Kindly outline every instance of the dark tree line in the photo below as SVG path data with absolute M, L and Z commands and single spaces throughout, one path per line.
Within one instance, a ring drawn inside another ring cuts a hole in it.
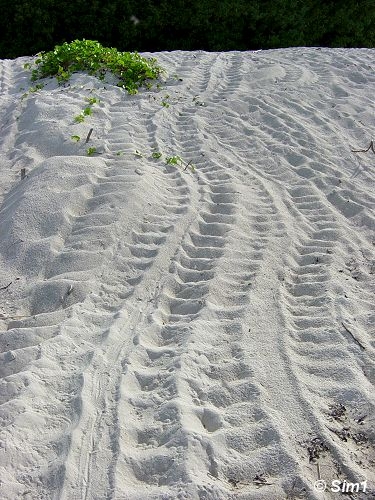
M 83 38 L 97 40 L 103 44 L 130 51 L 195 50 L 201 49 L 211 51 L 264 49 L 294 46 L 361 47 L 375 47 L 375 8 L 372 0 L 172 0 L 0 0 L 0 58 L 11 58 L 23 55 L 31 55 L 43 50 L 50 50 L 57 44 Z

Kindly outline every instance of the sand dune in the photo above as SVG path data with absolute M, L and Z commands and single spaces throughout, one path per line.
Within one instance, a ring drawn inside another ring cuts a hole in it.
M 351 150 L 366 149 L 375 137 L 374 99 L 375 91 L 375 50 L 302 48 L 252 52 L 204 53 L 173 52 L 153 54 L 168 73 L 162 86 L 130 96 L 114 86 L 83 74 L 74 75 L 69 86 L 59 87 L 50 79 L 44 89 L 21 98 L 30 86 L 24 58 L 0 62 L 0 291 L 1 499 L 128 499 L 325 499 L 349 497 L 330 490 L 332 480 L 368 483 L 350 498 L 375 498 L 375 306 L 375 152 L 356 153 Z M 101 100 L 82 124 L 73 122 L 92 95 Z M 313 488 L 319 478 L 328 482 L 325 494 Z M 183 164 L 166 164 L 167 157 L 181 156 Z M 97 148 L 92 157 L 85 154 L 88 147 Z M 84 142 L 90 128 L 94 129 L 89 143 Z

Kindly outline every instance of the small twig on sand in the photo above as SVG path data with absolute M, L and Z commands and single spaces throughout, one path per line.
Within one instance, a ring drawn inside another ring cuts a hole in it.
M 275 483 L 270 483 L 266 481 L 260 480 L 255 478 L 253 481 L 253 483 L 257 486 L 261 487 L 262 486 L 272 485 Z
M 361 349 L 365 350 L 365 346 L 359 341 L 349 329 L 342 321 L 342 326 L 343 326 L 347 333 L 349 333 L 353 339 L 361 348 Z
M 10 282 L 9 284 L 0 288 L 0 290 L 5 290 L 14 282 Z
M 372 139 L 369 146 L 367 149 L 359 150 L 351 150 L 352 152 L 357 153 L 363 152 L 364 153 L 368 152 L 370 149 L 375 155 L 374 142 Z
M 190 160 L 186 165 L 184 169 L 185 172 L 190 164 L 191 164 L 192 160 Z
M 87 136 L 85 143 L 88 143 L 90 139 L 92 132 L 93 132 L 93 128 L 91 128 Z

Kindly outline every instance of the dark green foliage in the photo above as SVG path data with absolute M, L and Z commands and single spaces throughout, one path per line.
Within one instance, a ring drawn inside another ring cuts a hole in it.
M 47 51 L 52 49 L 57 44 L 83 38 L 99 40 L 104 46 L 115 46 L 123 50 L 133 50 L 137 48 L 131 44 L 134 37 L 134 24 L 129 20 L 134 10 L 132 1 L 120 0 L 50 0 L 0 0 L 0 58 L 6 58 L 24 55 L 33 55 L 43 50 Z
M 0 0 L 0 57 L 14 57 L 20 55 L 30 54 L 30 49 L 36 52 L 53 43 L 53 38 L 57 21 L 56 15 L 50 15 L 57 0 L 16 0 L 12 1 Z
M 375 8 L 372 0 L 220 0 L 116 0 L 4 0 L 0 0 L 0 58 L 35 54 L 42 50 L 49 51 L 57 44 L 83 38 L 98 40 L 105 46 L 116 47 L 122 51 L 155 51 L 181 49 L 186 50 L 239 50 L 296 46 L 375 47 Z

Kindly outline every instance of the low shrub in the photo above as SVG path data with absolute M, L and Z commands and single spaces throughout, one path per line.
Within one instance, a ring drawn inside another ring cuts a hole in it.
M 125 89 L 132 94 L 136 94 L 138 89 L 146 80 L 158 78 L 163 70 L 157 64 L 156 59 L 142 57 L 136 52 L 121 52 L 114 48 L 103 47 L 98 41 L 82 39 L 56 46 L 52 51 L 39 53 L 32 67 L 32 81 L 49 76 L 56 77 L 59 83 L 67 82 L 73 73 L 82 71 L 103 79 L 108 71 L 116 76 L 119 80 L 117 85 Z

